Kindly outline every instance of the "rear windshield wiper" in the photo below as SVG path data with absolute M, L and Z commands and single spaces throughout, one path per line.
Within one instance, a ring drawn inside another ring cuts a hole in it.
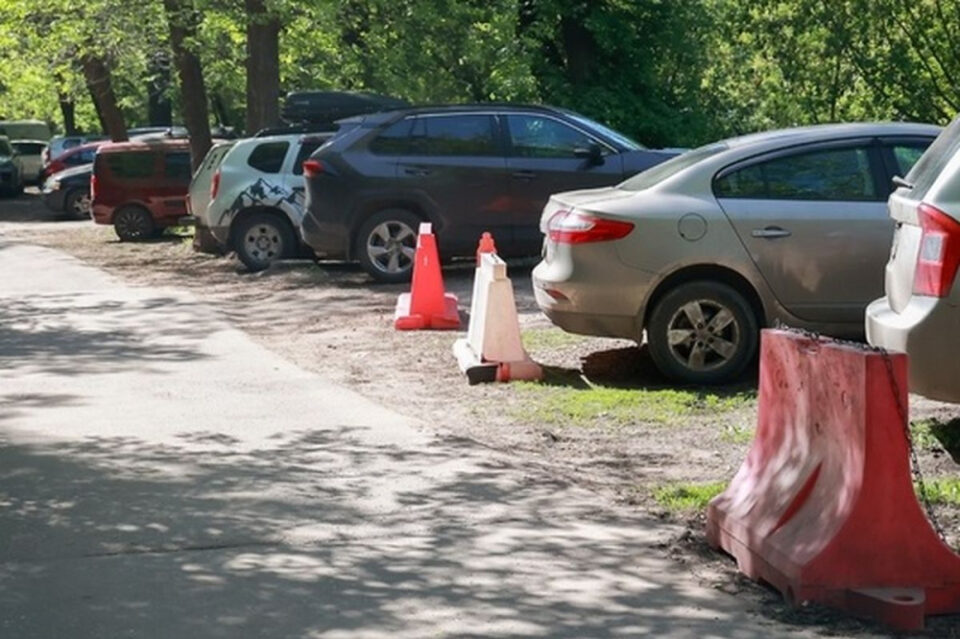
M 893 176 L 892 181 L 893 185 L 897 187 L 905 187 L 911 190 L 914 186 L 914 184 L 909 182 L 904 178 L 899 176 Z

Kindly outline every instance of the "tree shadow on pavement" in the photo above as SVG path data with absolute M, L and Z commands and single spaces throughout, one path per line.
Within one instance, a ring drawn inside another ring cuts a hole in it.
M 750 639 L 792 635 L 788 626 L 775 626 L 735 599 L 710 587 L 693 586 L 683 567 L 649 552 L 663 540 L 649 533 L 649 520 L 617 514 L 558 481 L 520 471 L 496 459 L 477 459 L 461 440 L 437 440 L 422 449 L 375 442 L 363 430 L 347 426 L 279 433 L 269 444 L 252 447 L 218 433 L 203 433 L 202 425 L 163 445 L 131 437 L 98 437 L 69 442 L 0 447 L 0 529 L 6 542 L 0 548 L 0 631 L 10 637 L 96 637 L 125 635 L 140 637 L 508 637 L 734 637 Z M 775 617 L 780 603 L 763 613 Z

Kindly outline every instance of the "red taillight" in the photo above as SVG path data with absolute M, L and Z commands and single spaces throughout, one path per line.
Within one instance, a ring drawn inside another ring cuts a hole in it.
M 95 174 L 91 174 L 90 183 L 90 194 L 91 200 L 96 199 L 97 183 L 97 179 Z
M 629 234 L 634 229 L 634 224 L 622 221 L 606 219 L 572 211 L 560 211 L 548 221 L 548 233 L 551 240 L 558 243 L 575 244 L 608 241 L 620 239 Z
M 945 213 L 927 204 L 919 204 L 918 215 L 922 230 L 922 234 L 915 272 L 914 293 L 936 297 L 944 297 L 949 294 L 960 262 L 960 223 Z
M 303 173 L 306 178 L 314 177 L 323 173 L 325 169 L 323 164 L 321 161 L 313 159 L 309 159 L 303 162 Z
M 221 174 L 219 168 L 213 175 L 211 180 L 210 195 L 210 199 L 213 200 L 215 199 L 218 193 L 220 184 Z

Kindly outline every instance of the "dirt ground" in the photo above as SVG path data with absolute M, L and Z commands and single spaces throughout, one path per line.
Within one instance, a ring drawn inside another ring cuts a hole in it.
M 672 508 L 654 497 L 664 487 L 727 482 L 736 472 L 748 447 L 756 415 L 756 380 L 720 389 L 673 389 L 656 373 L 644 350 L 626 341 L 571 336 L 553 327 L 535 306 L 529 277 L 532 262 L 509 266 L 526 346 L 547 372 L 545 383 L 468 385 L 453 356 L 452 344 L 463 332 L 397 332 L 391 325 L 396 299 L 409 285 L 375 285 L 359 268 L 349 265 L 317 265 L 309 261 L 289 261 L 258 274 L 246 273 L 238 260 L 194 253 L 188 238 L 172 236 L 141 244 L 119 243 L 111 228 L 94 226 L 90 221 L 65 221 L 45 209 L 36 195 L 28 193 L 16 200 L 0 200 L 0 231 L 4 238 L 58 248 L 133 283 L 189 288 L 259 342 L 297 364 L 350 387 L 402 413 L 418 417 L 435 428 L 517 456 L 527 466 L 596 490 L 600 498 L 615 500 L 683 523 L 688 529 L 666 551 L 721 588 L 735 593 L 747 588 L 770 604 L 772 616 L 804 624 L 828 623 L 833 632 L 856 633 L 861 626 L 823 610 L 798 613 L 778 604 L 779 596 L 758 588 L 737 575 L 732 561 L 709 550 L 702 541 L 703 510 Z M 917 446 L 925 477 L 959 478 L 960 467 L 933 438 Z M 459 296 L 461 309 L 469 309 L 473 271 L 470 263 L 444 270 L 446 288 Z M 912 397 L 911 418 L 947 420 L 960 412 L 953 407 Z M 953 548 L 960 547 L 960 507 L 943 505 L 935 507 Z M 264 396 L 264 411 L 284 398 Z

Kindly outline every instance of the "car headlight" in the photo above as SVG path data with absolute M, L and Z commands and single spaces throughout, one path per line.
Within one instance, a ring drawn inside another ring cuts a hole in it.
M 59 180 L 48 178 L 43 185 L 43 192 L 50 192 L 58 190 L 62 187 Z

